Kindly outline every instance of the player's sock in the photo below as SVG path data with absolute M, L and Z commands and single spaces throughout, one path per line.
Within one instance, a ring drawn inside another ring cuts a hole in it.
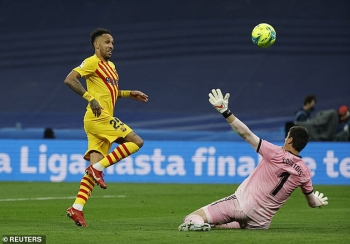
M 73 208 L 82 211 L 82 210 L 90 195 L 95 185 L 94 180 L 89 175 L 85 174 L 82 179 L 80 183 L 80 187 L 75 201 L 73 205 Z
M 187 216 L 186 216 L 184 220 L 184 223 L 191 223 L 189 222 L 193 223 L 200 224 L 204 223 L 204 221 L 202 217 L 196 214 L 191 214 Z
M 83 205 L 74 203 L 72 207 L 77 210 L 82 211 L 83 211 L 83 207 L 85 207 Z
M 104 158 L 99 162 L 93 165 L 94 168 L 101 171 L 101 166 L 103 171 L 104 167 L 105 168 L 110 166 L 131 155 L 139 150 L 139 148 L 135 143 L 131 142 L 127 142 L 122 144 L 121 144 L 117 147 L 110 153 Z

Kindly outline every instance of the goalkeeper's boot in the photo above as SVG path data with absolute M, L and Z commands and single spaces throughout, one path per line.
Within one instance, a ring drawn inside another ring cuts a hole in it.
M 83 212 L 73 208 L 74 207 L 71 207 L 67 209 L 66 212 L 67 217 L 71 218 L 75 223 L 78 226 L 82 226 L 87 227 L 87 225 L 84 218 L 84 214 Z
M 97 184 L 103 189 L 106 189 L 107 187 L 104 181 L 103 176 L 103 172 L 96 169 L 91 166 L 93 165 L 91 165 L 87 167 L 85 171 L 88 175 L 92 177 L 96 183 Z
M 180 231 L 208 231 L 212 228 L 211 227 L 208 223 L 197 224 L 190 222 L 186 222 L 182 224 L 178 227 L 179 232 Z

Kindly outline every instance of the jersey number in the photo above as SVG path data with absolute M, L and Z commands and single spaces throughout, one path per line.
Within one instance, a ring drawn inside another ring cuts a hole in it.
M 112 120 L 110 120 L 110 124 L 112 125 L 115 130 L 116 130 L 121 126 L 125 124 L 118 119 L 119 118 L 115 118 Z
M 281 189 L 289 177 L 290 175 L 290 173 L 286 172 L 281 172 L 278 177 L 280 178 L 280 181 L 279 182 L 274 189 L 270 194 L 273 196 L 275 196 Z

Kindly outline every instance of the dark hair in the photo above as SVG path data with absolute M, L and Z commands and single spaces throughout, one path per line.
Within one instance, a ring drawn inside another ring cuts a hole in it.
M 309 95 L 305 97 L 304 100 L 304 105 L 311 103 L 312 101 L 316 101 L 314 102 L 317 103 L 316 96 L 314 95 Z
M 43 138 L 46 139 L 54 139 L 55 137 L 55 136 L 54 132 L 52 128 L 47 127 L 46 129 L 45 127 Z
M 98 36 L 102 36 L 104 34 L 110 34 L 111 36 L 111 32 L 107 29 L 99 28 L 95 30 L 90 34 L 90 40 L 93 47 L 94 47 L 94 44 L 95 40 Z
M 304 149 L 308 142 L 310 138 L 309 134 L 305 127 L 299 126 L 294 126 L 290 128 L 289 133 L 289 137 L 291 137 L 293 138 L 293 142 L 292 144 L 293 148 L 299 152 L 300 152 Z

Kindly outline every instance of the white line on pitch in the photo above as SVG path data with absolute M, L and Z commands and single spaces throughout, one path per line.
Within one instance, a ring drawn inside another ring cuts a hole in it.
M 0 202 L 20 201 L 37 201 L 54 200 L 70 199 L 74 199 L 77 197 L 75 196 L 69 196 L 67 197 L 47 197 L 29 198 L 18 198 L 0 199 Z M 107 195 L 103 196 L 91 196 L 91 198 L 124 198 L 127 196 L 123 195 Z

